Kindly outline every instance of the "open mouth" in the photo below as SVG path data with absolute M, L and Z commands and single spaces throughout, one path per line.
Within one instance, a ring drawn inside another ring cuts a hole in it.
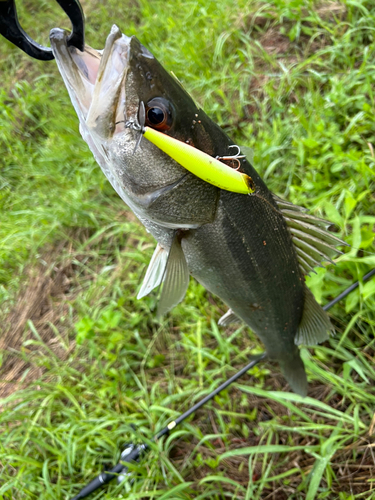
M 61 74 L 63 78 L 73 104 L 81 122 L 84 121 L 89 129 L 103 139 L 109 139 L 116 131 L 116 123 L 123 120 L 125 98 L 124 81 L 127 72 L 131 38 L 122 34 L 118 27 L 114 25 L 108 37 L 103 51 L 99 51 L 85 45 L 84 53 L 72 46 L 67 47 L 67 39 L 68 33 L 63 30 L 56 28 L 51 31 L 50 38 L 52 49 Z

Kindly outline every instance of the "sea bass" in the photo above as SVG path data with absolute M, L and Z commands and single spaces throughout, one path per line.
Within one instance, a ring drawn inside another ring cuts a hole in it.
M 309 214 L 304 209 L 282 200 L 271 193 L 249 161 L 244 156 L 233 163 L 233 142 L 194 102 L 181 85 L 136 38 L 123 35 L 117 26 L 113 26 L 102 52 L 86 46 L 84 53 L 67 44 L 67 33 L 59 29 L 52 30 L 50 36 L 53 53 L 79 119 L 81 134 L 114 189 L 158 242 L 138 297 L 142 297 L 163 282 L 159 311 L 162 315 L 184 298 L 190 274 L 208 290 L 222 299 L 231 308 L 219 321 L 223 326 L 236 319 L 244 321 L 259 337 L 265 346 L 268 356 L 278 362 L 285 377 L 294 391 L 302 395 L 307 393 L 307 380 L 298 345 L 312 345 L 326 340 L 332 328 L 328 317 L 306 286 L 304 276 L 322 261 L 330 260 L 336 246 L 344 243 L 326 230 L 330 223 Z M 252 194 L 240 194 L 218 188 L 194 175 L 145 138 L 141 138 L 143 124 L 237 167 L 252 179 L 254 190 Z M 140 105 L 144 107 L 144 124 L 140 123 Z

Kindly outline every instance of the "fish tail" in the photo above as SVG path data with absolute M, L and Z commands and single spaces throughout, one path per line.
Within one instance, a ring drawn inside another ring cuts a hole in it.
M 286 379 L 294 392 L 304 397 L 307 395 L 307 386 L 308 388 L 307 378 L 303 361 L 302 360 L 298 348 L 294 348 L 292 354 L 281 360 L 278 360 L 280 364 L 281 369 Z

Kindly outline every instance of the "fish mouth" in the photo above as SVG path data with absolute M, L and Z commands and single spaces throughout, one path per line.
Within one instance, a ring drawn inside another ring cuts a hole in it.
M 114 24 L 108 36 L 103 50 L 96 50 L 86 45 L 83 52 L 73 46 L 67 44 L 68 32 L 58 28 L 53 29 L 50 33 L 50 41 L 55 59 L 80 123 L 80 132 L 109 181 L 119 195 L 137 215 L 151 219 L 155 222 L 169 228 L 184 227 L 197 227 L 197 223 L 166 221 L 158 215 L 150 215 L 150 211 L 160 200 L 172 197 L 174 190 L 178 190 L 192 175 L 168 156 L 161 161 L 170 163 L 168 169 L 163 162 L 162 172 L 156 168 L 150 168 L 146 175 L 143 166 L 146 161 L 155 166 L 155 151 L 157 147 L 145 139 L 140 147 L 134 148 L 140 136 L 140 131 L 128 124 L 138 124 L 139 103 L 147 98 L 147 93 L 154 84 L 147 79 L 147 68 L 157 63 L 153 55 L 134 37 L 123 35 L 118 27 Z M 157 149 L 157 155 L 165 155 Z
M 113 25 L 103 50 L 98 51 L 86 45 L 83 52 L 73 46 L 67 46 L 68 32 L 55 27 L 50 33 L 50 40 L 53 53 L 73 104 L 81 123 L 85 122 L 88 128 L 103 140 L 111 138 L 115 133 L 119 132 L 117 124 L 122 124 L 123 130 L 124 114 L 124 106 L 119 104 L 125 104 L 125 88 L 123 84 L 128 69 L 131 37 L 122 34 L 117 26 Z

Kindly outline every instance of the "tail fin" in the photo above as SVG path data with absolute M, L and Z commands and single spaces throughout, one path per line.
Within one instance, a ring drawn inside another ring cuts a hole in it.
M 306 374 L 303 362 L 300 356 L 298 348 L 294 348 L 292 354 L 282 360 L 278 360 L 283 373 L 286 379 L 294 392 L 304 397 L 307 393 L 307 388 L 308 386 Z

